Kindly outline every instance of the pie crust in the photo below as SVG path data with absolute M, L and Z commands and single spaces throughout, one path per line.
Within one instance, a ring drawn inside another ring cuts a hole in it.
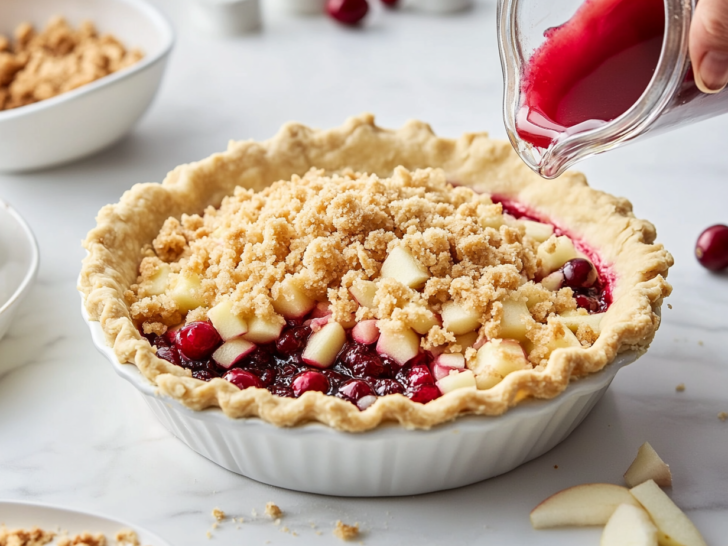
M 102 208 L 97 218 L 97 225 L 83 242 L 88 254 L 83 263 L 79 284 L 90 319 L 100 322 L 107 340 L 121 362 L 134 363 L 148 380 L 157 385 L 159 393 L 171 397 L 196 410 L 219 406 L 231 418 L 256 416 L 278 426 L 293 426 L 314 420 L 343 431 L 362 432 L 393 420 L 408 428 L 429 428 L 464 414 L 499 415 L 526 398 L 552 399 L 565 389 L 571 379 L 600 371 L 623 351 L 645 352 L 659 325 L 661 302 L 672 291 L 665 278 L 674 259 L 661 245 L 654 243 L 656 233 L 653 224 L 634 218 L 630 202 L 590 188 L 582 174 L 570 171 L 554 181 L 544 181 L 523 165 L 507 142 L 492 140 L 484 133 L 466 134 L 456 140 L 436 137 L 427 124 L 413 120 L 395 132 L 377 127 L 371 114 L 349 118 L 341 128 L 320 131 L 295 123 L 286 124 L 274 138 L 264 142 L 231 142 L 226 152 L 174 169 L 161 184 L 139 184 L 126 192 L 119 203 Z M 221 379 L 205 382 L 192 378 L 189 371 L 159 358 L 132 321 L 125 294 L 136 281 L 143 247 L 153 241 L 167 218 L 201 212 L 208 206 L 216 206 L 238 186 L 258 191 L 277 181 L 306 173 L 313 167 L 336 173 L 346 169 L 389 177 L 398 165 L 411 170 L 430 167 L 442 169 L 451 181 L 514 203 L 538 219 L 551 223 L 598 254 L 598 265 L 608 273 L 612 302 L 602 321 L 600 335 L 590 348 L 561 348 L 552 353 L 545 367 L 512 373 L 490 390 L 457 390 L 423 405 L 399 395 L 385 396 L 364 411 L 341 399 L 314 391 L 295 399 L 278 397 L 263 389 L 240 389 Z

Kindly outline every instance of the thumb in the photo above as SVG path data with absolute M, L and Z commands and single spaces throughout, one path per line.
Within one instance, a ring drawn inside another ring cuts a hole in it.
M 703 93 L 716 93 L 725 88 L 728 83 L 728 0 L 700 0 L 697 4 L 690 29 L 689 44 L 690 55 L 696 84 Z

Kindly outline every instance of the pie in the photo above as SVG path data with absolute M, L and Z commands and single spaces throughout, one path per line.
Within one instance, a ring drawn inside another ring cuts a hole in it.
M 662 300 L 672 291 L 665 279 L 673 258 L 656 240 L 653 224 L 633 217 L 630 202 L 589 188 L 582 174 L 570 172 L 553 181 L 543 181 L 520 162 L 508 143 L 493 140 L 484 134 L 467 134 L 456 140 L 438 138 L 426 124 L 412 121 L 396 132 L 377 127 L 371 114 L 349 119 L 343 127 L 324 131 L 290 123 L 268 142 L 232 142 L 226 152 L 174 169 L 161 184 L 137 184 L 116 204 L 103 207 L 83 246 L 87 249 L 79 284 L 90 319 L 98 321 L 120 361 L 134 364 L 164 394 L 196 410 L 219 406 L 231 418 L 256 416 L 281 427 L 317 421 L 343 431 L 364 431 L 393 420 L 408 428 L 428 428 L 465 414 L 498 415 L 527 398 L 551 399 L 563 391 L 571 380 L 600 371 L 624 351 L 645 352 L 659 325 Z

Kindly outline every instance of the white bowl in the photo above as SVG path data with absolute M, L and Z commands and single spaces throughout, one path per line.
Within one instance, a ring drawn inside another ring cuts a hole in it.
M 4 336 L 12 322 L 14 316 L 36 277 L 39 264 L 39 252 L 37 244 L 31 230 L 18 213 L 5 202 L 0 199 L 0 340 Z M 0 374 L 4 371 L 0 362 Z
M 102 533 L 112 540 L 118 531 L 125 529 L 130 529 L 136 532 L 142 544 L 150 546 L 170 546 L 167 542 L 151 532 L 126 522 L 95 513 L 78 511 L 37 503 L 0 500 L 0 514 L 3 522 L 9 529 L 37 527 L 49 531 L 55 531 L 60 528 L 72 535 L 85 532 L 96 533 Z
M 69 92 L 40 102 L 18 108 L 0 112 L 0 171 L 21 171 L 41 168 L 68 162 L 96 152 L 112 144 L 128 133 L 150 104 L 159 86 L 168 56 L 173 44 L 173 32 L 171 26 L 157 10 L 142 0 L 1 0 L 0 5 L 0 34 L 10 35 L 19 23 L 28 21 L 41 28 L 55 15 L 64 15 L 73 26 L 86 19 L 95 23 L 100 32 L 112 33 L 129 48 L 139 48 L 146 54 L 141 61 L 130 67 Z
M 565 392 L 555 399 L 526 401 L 499 417 L 466 416 L 430 430 L 407 430 L 396 424 L 389 424 L 365 433 L 346 433 L 315 423 L 292 428 L 280 428 L 256 418 L 230 419 L 218 409 L 192 410 L 173 399 L 158 395 L 154 386 L 131 364 L 121 364 L 105 340 L 100 324 L 89 320 L 84 308 L 82 314 L 89 325 L 95 346 L 112 364 L 116 372 L 138 389 L 156 417 L 169 431 L 195 451 L 226 469 L 264 483 L 292 490 L 329 495 L 358 497 L 414 495 L 465 486 L 509 471 L 545 453 L 562 441 L 582 422 L 607 389 L 619 369 L 637 359 L 637 353 L 624 353 L 602 371 L 571 383 Z

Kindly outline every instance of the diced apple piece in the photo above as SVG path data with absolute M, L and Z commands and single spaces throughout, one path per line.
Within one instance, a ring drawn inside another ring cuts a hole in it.
M 649 480 L 629 490 L 631 493 L 647 511 L 658 528 L 658 541 L 661 546 L 707 546 L 701 534 L 690 520 L 659 487 L 654 480 Z
M 414 289 L 422 287 L 430 276 L 428 272 L 414 257 L 408 250 L 403 247 L 399 246 L 394 248 L 382 264 L 381 273 L 382 278 L 392 278 L 404 285 Z
M 312 315 L 311 313 L 311 318 L 320 318 L 330 316 L 332 313 L 330 306 L 328 302 L 318 302 L 313 310 Z
M 620 504 L 608 521 L 602 533 L 600 546 L 657 546 L 657 528 L 643 508 L 627 504 Z
M 371 281 L 359 279 L 353 283 L 349 291 L 358 303 L 361 306 L 369 308 L 375 308 L 375 304 L 374 302 L 378 287 L 377 283 Z
M 530 237 L 540 243 L 545 241 L 553 235 L 554 229 L 552 225 L 529 220 L 521 220 L 525 227 L 526 236 Z
M 247 320 L 248 326 L 248 332 L 241 337 L 245 340 L 261 344 L 272 342 L 278 339 L 285 323 L 283 320 L 276 320 L 281 317 L 276 316 L 267 320 L 257 316 L 253 316 Z
M 581 344 L 573 332 L 568 327 L 563 327 L 563 331 L 561 336 L 550 341 L 547 345 L 551 352 L 561 348 L 582 348 Z
M 168 285 L 170 273 L 170 267 L 167 263 L 158 264 L 158 268 L 149 280 L 150 282 L 146 290 L 149 295 L 158 295 L 163 294 L 166 290 Z
M 465 388 L 474 389 L 476 388 L 475 376 L 471 370 L 466 370 L 464 371 L 451 373 L 437 381 L 436 384 L 443 395 L 456 390 Z
M 624 504 L 639 506 L 627 488 L 615 485 L 602 483 L 576 485 L 561 491 L 548 498 L 538 505 L 530 514 L 530 518 L 533 528 L 538 529 L 566 526 L 576 526 L 605 525 L 619 505 Z
M 500 325 L 500 337 L 522 341 L 526 339 L 527 326 L 523 319 L 526 317 L 531 317 L 526 302 L 511 300 L 505 300 L 502 302 L 503 308 L 503 313 Z
M 456 336 L 456 344 L 460 345 L 462 351 L 465 351 L 465 349 L 475 346 L 479 338 L 479 333 L 474 331 L 463 335 Z
M 356 324 L 352 330 L 352 338 L 359 343 L 368 345 L 376 342 L 379 338 L 380 333 L 375 320 L 366 320 Z
M 651 479 L 661 487 L 672 487 L 672 475 L 669 467 L 660 457 L 647 441 L 639 448 L 637 456 L 624 475 L 625 482 L 629 487 L 633 487 Z
M 554 271 L 543 278 L 540 282 L 541 285 L 548 290 L 555 292 L 561 289 L 563 285 L 564 279 L 564 274 L 560 271 Z
M 572 331 L 575 332 L 578 330 L 579 326 L 583 324 L 589 326 L 593 332 L 597 335 L 601 333 L 601 323 L 605 313 L 599 313 L 583 315 L 570 313 L 556 317 L 559 321 Z
M 395 360 L 398 364 L 403 365 L 416 356 L 419 352 L 420 342 L 420 338 L 415 332 L 410 329 L 403 330 L 405 331 L 395 333 L 386 331 L 381 332 L 376 348 L 378 353 L 387 355 Z
M 456 335 L 462 335 L 474 331 L 480 327 L 480 314 L 476 311 L 456 303 L 457 302 L 449 301 L 442 305 L 442 317 L 444 328 Z
M 303 292 L 288 276 L 273 288 L 273 306 L 276 312 L 287 318 L 295 319 L 303 317 L 311 311 L 316 305 L 316 301 Z
M 475 371 L 479 376 L 481 373 L 490 372 L 496 374 L 502 378 L 513 372 L 533 368 L 519 343 L 513 340 L 505 339 L 506 340 L 494 339 L 485 344 L 478 350 L 476 358 Z
M 488 370 L 478 373 L 475 377 L 476 385 L 479 390 L 486 390 L 491 388 L 495 386 L 500 383 L 504 379 L 500 375 Z
M 225 341 L 235 338 L 247 333 L 248 329 L 247 321 L 233 313 L 232 308 L 232 304 L 229 300 L 225 300 L 212 307 L 208 312 L 208 317 L 220 336 Z
M 244 358 L 257 348 L 255 344 L 243 339 L 232 339 L 222 344 L 213 354 L 212 357 L 219 366 L 228 369 Z
M 171 296 L 178 308 L 183 313 L 204 305 L 204 301 L 201 295 L 201 278 L 196 274 L 181 274 L 173 278 L 171 282 L 172 284 Z
M 346 334 L 344 329 L 338 322 L 331 322 L 310 336 L 302 356 L 302 360 L 308 364 L 320 368 L 327 368 L 333 365 L 339 352 L 346 342 Z
M 568 261 L 577 257 L 578 255 L 571 240 L 567 236 L 551 237 L 546 241 L 540 244 L 537 251 L 537 257 L 541 262 L 542 271 L 547 274 L 557 270 Z
M 435 363 L 450 368 L 465 369 L 465 359 L 462 353 L 451 353 L 449 354 L 441 354 L 435 359 Z
M 419 334 L 426 335 L 432 327 L 439 325 L 441 324 L 436 314 L 431 311 L 430 309 L 410 303 L 404 309 L 408 308 L 414 311 L 412 314 L 415 318 L 409 322 L 409 326 Z
M 481 216 L 479 220 L 481 227 L 486 228 L 492 228 L 499 231 L 500 226 L 505 223 L 503 215 L 499 214 L 495 214 L 488 216 Z

